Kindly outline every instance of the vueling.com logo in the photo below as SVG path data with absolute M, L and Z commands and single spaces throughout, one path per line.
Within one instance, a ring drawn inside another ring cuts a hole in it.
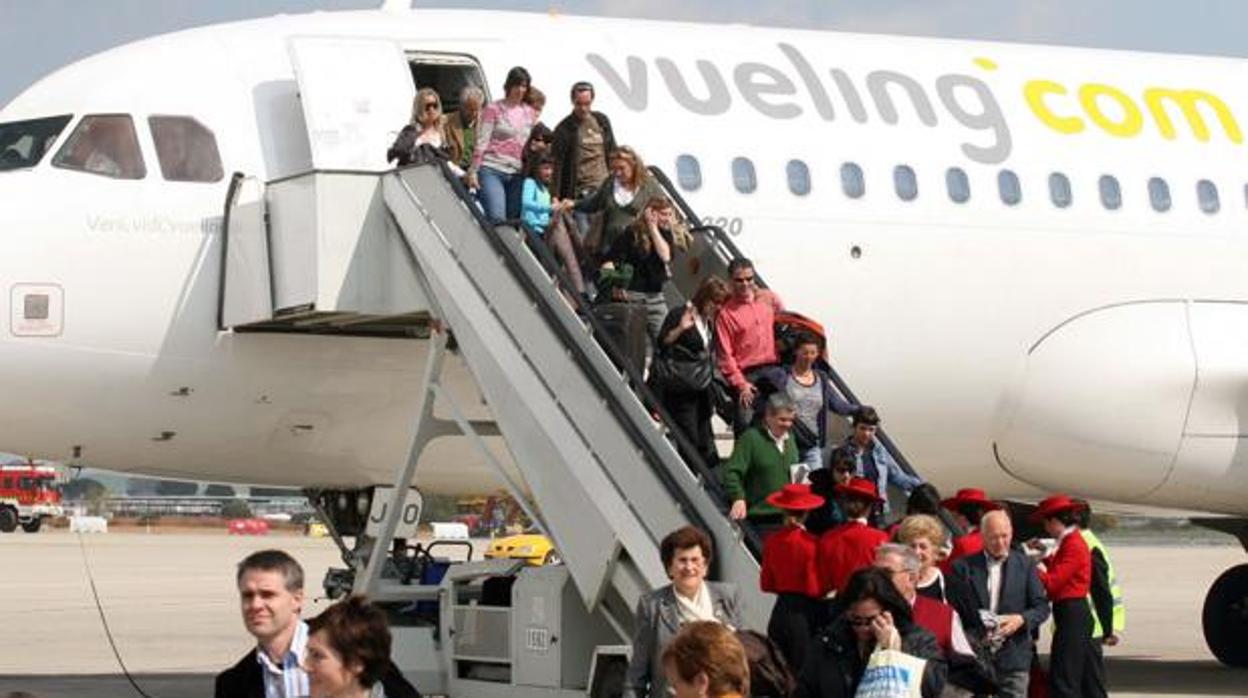
M 730 77 L 740 99 L 765 117 L 787 120 L 802 117 L 808 107 L 794 99 L 803 87 L 809 106 L 823 121 L 835 121 L 841 108 L 856 123 L 868 123 L 872 112 L 883 122 L 894 126 L 902 121 L 898 105 L 909 102 L 909 110 L 924 126 L 936 127 L 943 117 L 981 135 L 960 144 L 964 155 L 975 161 L 991 165 L 1006 161 L 1012 150 L 1011 128 L 991 87 L 977 75 L 950 73 L 937 77 L 931 91 L 911 75 L 889 70 L 873 70 L 857 83 L 841 68 L 832 68 L 822 75 L 798 48 L 783 42 L 775 45 L 788 63 L 787 70 L 761 62 L 744 62 L 732 67 Z M 1048 79 L 1032 79 L 1022 85 L 1021 95 L 1028 111 L 1045 127 L 1067 136 L 1095 130 L 1116 138 L 1135 138 L 1151 126 L 1163 139 L 1174 140 L 1185 134 L 1203 143 L 1211 140 L 1211 124 L 1219 128 L 1229 143 L 1242 144 L 1243 135 L 1232 111 L 1221 98 L 1204 90 L 1151 87 L 1136 96 L 1110 85 L 1092 82 L 1073 87 Z M 673 100 L 692 113 L 708 116 L 722 115 L 732 109 L 733 97 L 722 69 L 704 58 L 693 63 L 701 81 L 693 87 L 682 69 L 667 57 L 655 57 L 652 62 Z M 626 56 L 623 72 L 598 53 L 588 53 L 586 59 L 629 110 L 642 111 L 648 107 L 650 67 L 640 56 Z M 986 57 L 973 60 L 979 74 L 991 74 L 999 67 Z M 832 93 L 840 98 L 834 106 Z

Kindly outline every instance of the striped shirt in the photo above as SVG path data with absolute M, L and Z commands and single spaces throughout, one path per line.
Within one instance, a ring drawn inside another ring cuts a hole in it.
M 258 648 L 256 655 L 262 669 L 266 698 L 307 698 L 310 694 L 308 678 L 300 664 L 307 646 L 308 628 L 306 622 L 299 620 L 289 649 L 283 657 L 280 666 L 276 665 L 262 648 Z

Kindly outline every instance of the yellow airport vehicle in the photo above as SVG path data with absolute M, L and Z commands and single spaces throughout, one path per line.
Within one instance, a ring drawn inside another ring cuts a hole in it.
M 521 534 L 495 539 L 484 554 L 485 559 L 520 559 L 533 566 L 538 566 L 559 563 L 561 559 L 551 540 L 540 534 Z

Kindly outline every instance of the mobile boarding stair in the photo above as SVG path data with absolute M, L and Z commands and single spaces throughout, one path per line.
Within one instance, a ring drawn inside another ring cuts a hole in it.
M 489 226 L 462 187 L 439 162 L 386 172 L 315 171 L 262 185 L 236 174 L 227 200 L 219 320 L 221 330 L 405 337 L 427 344 L 423 382 L 409 457 L 395 469 L 395 491 L 409 490 L 421 452 L 438 430 L 433 403 L 448 405 L 458 431 L 495 467 L 500 479 L 555 543 L 564 564 L 536 568 L 502 560 L 454 564 L 440 581 L 402 578 L 386 555 L 399 524 L 400 506 L 392 506 L 371 546 L 353 558 L 352 590 L 392 606 L 397 662 L 425 693 L 457 696 L 612 695 L 618 692 L 633 626 L 633 611 L 641 595 L 668 582 L 660 561 L 659 542 L 670 531 L 690 523 L 710 533 L 717 548 L 712 578 L 737 583 L 745 598 L 748 626 L 765 629 L 771 601 L 758 590 L 758 540 L 726 518 L 727 504 L 705 463 L 684 461 L 676 446 L 683 436 L 662 426 L 668 419 L 647 395 L 640 375 L 626 366 L 591 315 L 577 311 L 519 229 Z M 476 424 L 440 381 L 447 361 L 462 361 L 472 375 L 506 444 L 509 463 L 489 452 Z M 722 230 L 696 227 L 695 263 L 674 279 L 686 296 L 704 273 L 721 273 L 736 250 Z M 661 172 L 656 174 L 690 220 L 697 220 Z M 837 386 L 853 399 L 838 376 Z

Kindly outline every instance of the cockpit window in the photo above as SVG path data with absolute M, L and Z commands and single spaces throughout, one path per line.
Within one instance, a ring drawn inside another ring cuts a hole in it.
M 0 171 L 32 168 L 40 162 L 48 149 L 72 118 L 69 114 L 52 117 L 12 122 L 0 124 Z
M 53 166 L 121 179 L 142 179 L 146 172 L 132 119 L 127 115 L 89 115 L 84 117 L 58 152 L 53 161 Z
M 223 168 L 214 133 L 193 118 L 177 116 L 151 116 L 149 122 L 162 175 L 166 180 L 184 182 L 217 182 L 223 178 Z

